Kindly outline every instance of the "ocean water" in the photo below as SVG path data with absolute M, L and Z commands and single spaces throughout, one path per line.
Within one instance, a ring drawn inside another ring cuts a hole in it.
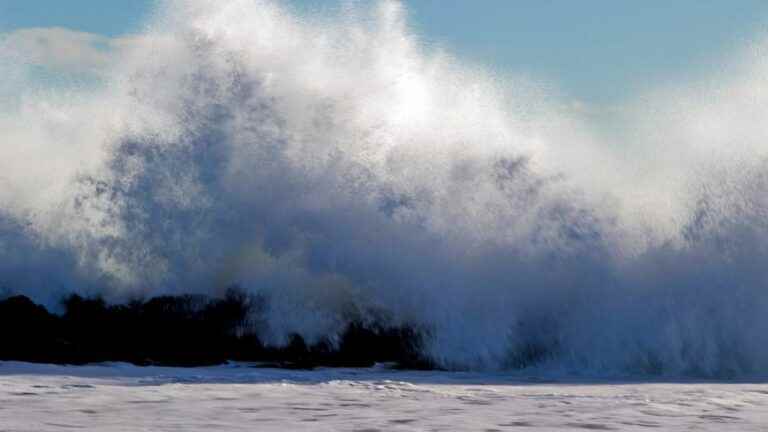
M 69 430 L 128 431 L 375 431 L 560 431 L 599 430 L 636 431 L 645 430 L 684 431 L 763 431 L 768 423 L 768 386 L 763 379 L 738 381 L 613 379 L 533 374 L 392 371 L 384 369 L 319 369 L 311 372 L 253 368 L 244 364 L 232 364 L 224 367 L 187 369 L 163 368 L 139 368 L 123 364 L 74 367 L 4 363 L 0 365 L 0 426 L 3 430 L 41 432 Z
M 490 372 L 532 368 L 609 376 L 628 373 L 651 377 L 739 378 L 768 372 L 768 226 L 767 65 L 759 42 L 723 61 L 709 79 L 666 87 L 615 110 L 610 133 L 588 114 L 534 80 L 500 75 L 423 45 L 408 24 L 403 4 L 391 1 L 352 6 L 335 15 L 306 15 L 270 0 L 163 0 L 142 33 L 95 42 L 92 83 L 45 87 L 29 84 L 32 65 L 18 34 L 0 38 L 0 68 L 22 95 L 0 106 L 0 286 L 5 294 L 21 293 L 54 308 L 67 292 L 103 296 L 113 303 L 158 294 L 204 293 L 216 296 L 233 284 L 266 300 L 264 315 L 253 327 L 263 341 L 280 346 L 296 333 L 308 341 L 335 340 L 350 321 L 415 327 L 424 335 L 424 355 L 444 369 Z M 552 400 L 593 405 L 593 391 L 626 408 L 646 389 L 667 393 L 667 387 L 630 387 L 608 385 L 543 391 L 543 395 L 562 391 L 572 395 Z M 459 396 L 444 395 L 439 384 L 395 386 L 394 393 L 463 405 Z M 369 392 L 369 384 L 294 386 L 291 391 Z M 518 394 L 547 387 L 526 385 L 499 389 L 512 406 Z M 713 386 L 744 405 L 762 395 Z M 491 387 L 483 394 L 457 389 L 458 394 L 496 404 Z M 698 408 L 664 406 L 648 409 L 708 416 Z M 133 387 L 111 386 L 110 390 L 130 392 Z M 671 415 L 653 421 L 678 421 Z

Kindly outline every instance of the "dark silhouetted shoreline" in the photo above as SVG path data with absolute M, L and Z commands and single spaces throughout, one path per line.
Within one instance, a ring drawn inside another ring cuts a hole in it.
M 13 296 L 0 301 L 0 359 L 57 364 L 81 364 L 112 361 L 128 362 L 136 365 L 199 366 L 220 364 L 230 360 L 262 362 L 272 366 L 291 368 L 311 368 L 319 366 L 348 367 L 370 367 L 376 363 L 387 362 L 403 368 L 428 368 L 432 366 L 419 355 L 422 334 L 413 328 L 350 323 L 335 345 L 327 340 L 310 346 L 300 335 L 293 335 L 285 347 L 271 347 L 264 344 L 252 329 L 252 323 L 259 318 L 260 299 L 231 288 L 222 299 L 196 295 L 164 296 L 122 304 L 109 305 L 102 298 L 84 298 L 78 295 L 72 295 L 63 300 L 63 313 L 56 315 L 24 296 Z

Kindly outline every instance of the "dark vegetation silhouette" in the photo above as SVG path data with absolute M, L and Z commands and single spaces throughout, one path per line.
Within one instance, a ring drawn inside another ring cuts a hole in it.
M 419 355 L 422 333 L 412 328 L 350 322 L 336 344 L 326 341 L 309 346 L 299 334 L 291 336 L 289 344 L 280 348 L 265 346 L 253 330 L 254 322 L 258 322 L 264 303 L 261 299 L 231 287 L 221 299 L 197 295 L 165 296 L 122 304 L 110 305 L 100 298 L 84 298 L 78 295 L 71 295 L 63 300 L 63 314 L 54 314 L 24 296 L 13 296 L 0 301 L 0 360 L 10 360 L 66 364 L 83 364 L 96 362 L 119 361 L 142 365 L 191 366 L 214 365 L 230 361 L 253 361 L 265 366 L 297 368 L 310 368 L 318 366 L 369 367 L 378 362 L 389 362 L 403 368 L 430 368 L 430 364 Z

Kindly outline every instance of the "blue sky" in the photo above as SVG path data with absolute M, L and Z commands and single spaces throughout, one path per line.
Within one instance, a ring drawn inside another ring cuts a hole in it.
M 94 0 L 0 0 L 0 30 L 10 30 L 29 27 L 45 27 L 60 26 L 83 31 L 96 33 L 108 36 L 117 36 L 134 31 L 139 28 L 142 21 L 155 2 L 151 0 L 124 0 L 116 1 Z
M 503 72 L 520 73 L 551 83 L 566 95 L 590 103 L 612 103 L 669 81 L 682 80 L 708 70 L 717 69 L 724 56 L 764 34 L 768 24 L 768 0 L 654 0 L 632 1 L 594 0 L 573 1 L 569 0 L 408 0 L 407 4 L 414 29 L 426 44 L 445 48 L 458 56 Z M 0 32 L 23 28 L 59 26 L 109 36 L 117 36 L 138 30 L 155 0 L 127 0 L 116 2 L 96 0 L 0 0 Z M 330 1 L 291 0 L 294 4 L 327 7 Z

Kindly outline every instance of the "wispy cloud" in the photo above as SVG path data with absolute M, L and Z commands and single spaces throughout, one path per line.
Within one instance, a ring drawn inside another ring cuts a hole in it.
M 128 43 L 129 39 L 119 38 L 115 39 L 95 34 L 56 27 L 48 28 L 27 28 L 0 35 L 0 53 L 14 61 L 29 65 L 41 66 L 66 72 L 79 73 L 100 73 L 113 63 L 120 50 L 124 49 Z

